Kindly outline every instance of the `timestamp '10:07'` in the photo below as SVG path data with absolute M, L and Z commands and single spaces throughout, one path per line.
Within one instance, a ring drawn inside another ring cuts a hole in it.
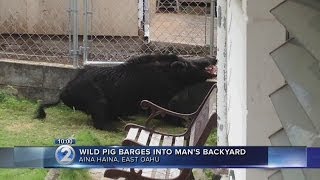
M 71 138 L 66 138 L 68 139 L 55 139 L 55 144 L 58 145 L 71 144 L 75 144 L 76 142 L 76 140 Z

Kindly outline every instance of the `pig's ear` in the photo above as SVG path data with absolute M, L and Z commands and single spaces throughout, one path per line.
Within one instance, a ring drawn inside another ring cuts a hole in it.
M 187 69 L 187 64 L 184 62 L 180 61 L 176 61 L 170 64 L 171 69 L 172 68 L 179 72 L 185 72 Z

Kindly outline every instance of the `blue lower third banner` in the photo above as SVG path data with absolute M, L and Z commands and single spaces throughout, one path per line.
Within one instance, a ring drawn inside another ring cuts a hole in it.
M 25 168 L 130 168 L 216 168 L 224 168 L 228 167 L 233 168 L 306 168 L 310 167 L 315 168 L 320 168 L 320 148 L 292 147 L 209 147 L 138 147 L 112 146 L 105 147 L 101 146 L 78 146 L 62 145 L 57 147 L 26 147 L 0 148 L 0 167 L 5 167 L 10 168 L 14 167 Z

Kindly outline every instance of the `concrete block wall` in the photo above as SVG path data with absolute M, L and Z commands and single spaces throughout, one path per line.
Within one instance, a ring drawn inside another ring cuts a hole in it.
M 0 59 L 0 86 L 4 87 L 9 85 L 17 89 L 19 94 L 27 98 L 35 100 L 53 101 L 57 98 L 60 91 L 70 80 L 74 78 L 77 72 L 78 71 L 69 65 L 63 65 L 48 63 L 44 63 L 25 61 L 19 61 L 4 59 Z
M 17 93 L 29 99 L 36 100 L 41 100 L 48 102 L 56 101 L 62 88 L 66 86 L 66 84 L 76 76 L 78 70 L 69 65 L 65 65 L 50 63 L 43 63 L 27 61 L 0 59 L 0 87 L 11 86 L 19 92 Z M 182 91 L 172 98 L 168 105 L 169 108 L 178 112 L 190 113 L 196 110 L 214 82 L 212 81 L 205 82 L 196 84 Z M 111 66 L 109 65 L 100 65 L 103 66 Z

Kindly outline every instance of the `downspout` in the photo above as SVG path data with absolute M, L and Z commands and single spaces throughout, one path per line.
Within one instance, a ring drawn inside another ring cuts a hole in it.
M 218 64 L 217 89 L 218 87 L 217 96 L 217 140 L 218 138 L 217 145 L 220 146 L 228 146 L 227 125 L 228 124 L 227 119 L 227 0 L 217 0 L 217 54 Z

